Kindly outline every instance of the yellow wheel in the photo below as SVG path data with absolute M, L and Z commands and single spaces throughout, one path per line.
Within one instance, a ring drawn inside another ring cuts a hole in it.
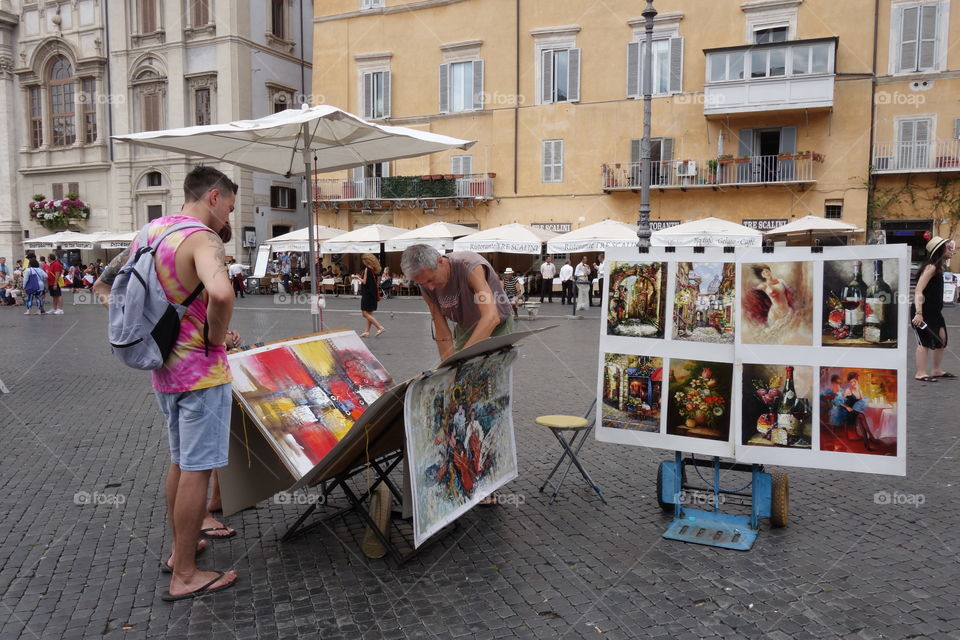
M 788 476 L 784 473 L 771 473 L 772 478 L 771 517 L 771 525 L 778 528 L 787 526 L 789 518 L 789 485 Z

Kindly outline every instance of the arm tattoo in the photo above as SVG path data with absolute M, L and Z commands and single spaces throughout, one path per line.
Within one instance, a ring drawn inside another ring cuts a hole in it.
M 228 271 L 228 267 L 224 264 L 226 255 L 224 245 L 221 239 L 218 236 L 214 235 L 210 237 L 211 246 L 214 250 L 215 256 L 215 260 L 217 261 L 218 267 L 214 275 L 217 276 L 222 273 L 226 274 Z

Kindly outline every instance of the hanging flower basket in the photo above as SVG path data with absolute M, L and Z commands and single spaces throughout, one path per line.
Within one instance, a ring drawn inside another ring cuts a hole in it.
M 58 200 L 47 200 L 44 195 L 40 194 L 35 195 L 32 202 L 28 204 L 30 218 L 48 229 L 54 230 L 59 229 L 66 229 L 72 223 L 84 221 L 90 217 L 90 207 L 75 194 L 71 193 L 66 198 Z

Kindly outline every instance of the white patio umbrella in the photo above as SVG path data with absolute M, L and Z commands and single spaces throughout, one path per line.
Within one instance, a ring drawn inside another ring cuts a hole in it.
M 407 128 L 377 125 L 335 107 L 324 105 L 310 107 L 304 104 L 299 110 L 290 109 L 258 119 L 115 136 L 119 141 L 218 160 L 257 171 L 309 177 L 314 172 L 327 172 L 404 158 L 415 157 L 454 148 L 469 149 L 475 142 Z M 317 262 L 313 235 L 313 189 L 306 190 L 310 195 L 310 214 L 308 222 L 311 266 Z M 319 329 L 319 316 L 312 314 L 315 331 Z M 311 292 L 316 295 L 316 278 L 311 278 Z
M 548 241 L 547 246 L 548 253 L 573 253 L 591 251 L 602 251 L 614 247 L 630 247 L 637 246 L 638 239 L 636 226 L 613 220 L 607 219 L 560 235 Z
M 809 215 L 766 232 L 766 235 L 780 235 L 794 233 L 831 232 L 858 232 L 864 230 L 856 225 L 838 220 L 834 220 L 812 215 Z
M 307 252 L 310 250 L 309 229 L 306 227 L 267 239 L 264 244 L 270 245 L 270 250 L 274 252 L 283 252 L 290 251 Z M 347 232 L 344 230 L 321 225 L 314 225 L 314 241 L 323 241 Z
M 707 217 L 653 232 L 650 239 L 652 246 L 762 246 L 763 232 L 726 220 L 714 217 Z
M 477 229 L 456 224 L 440 221 L 413 230 L 407 231 L 389 240 L 386 244 L 386 252 L 402 251 L 408 247 L 417 244 L 427 244 L 441 252 L 452 251 L 454 246 L 454 239 L 474 233 Z
M 473 251 L 478 253 L 495 252 L 538 255 L 542 253 L 543 244 L 559 235 L 553 232 L 516 223 L 511 223 L 479 232 L 454 240 L 454 251 Z
M 388 225 L 374 224 L 332 237 L 321 245 L 321 253 L 325 254 L 344 253 L 366 253 L 379 254 L 382 249 L 382 244 L 408 230 Z
M 96 237 L 92 234 L 88 234 L 71 231 L 61 231 L 56 233 L 29 240 L 23 242 L 24 247 L 28 249 L 52 248 L 60 246 L 63 249 L 94 249 L 96 242 Z
M 107 249 L 122 249 L 128 247 L 139 233 L 136 231 L 118 233 L 112 232 L 95 232 L 93 235 L 100 248 Z

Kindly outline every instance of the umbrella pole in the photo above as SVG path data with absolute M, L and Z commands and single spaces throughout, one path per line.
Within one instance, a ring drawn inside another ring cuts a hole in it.
M 304 187 L 309 194 L 308 203 L 308 231 L 309 253 L 309 269 L 311 288 L 310 302 L 313 331 L 318 333 L 321 329 L 321 319 L 317 307 L 317 280 L 314 211 L 314 193 L 311 187 L 311 180 L 312 166 L 310 154 L 310 143 L 308 123 L 304 123 L 302 132 L 303 148 L 303 159 L 305 168 L 304 179 Z

